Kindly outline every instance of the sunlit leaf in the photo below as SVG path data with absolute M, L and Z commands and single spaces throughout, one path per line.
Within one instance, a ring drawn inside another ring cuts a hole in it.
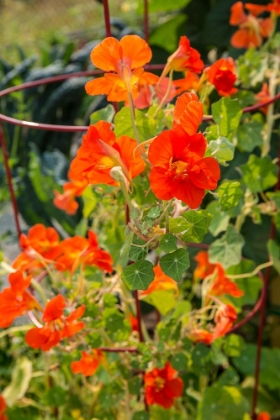
M 226 232 L 223 236 L 212 243 L 209 249 L 209 259 L 211 263 L 218 263 L 222 264 L 225 269 L 233 265 L 238 264 L 241 260 L 241 254 L 242 248 L 244 244 L 244 238 L 238 233 L 234 227 L 230 225 Z

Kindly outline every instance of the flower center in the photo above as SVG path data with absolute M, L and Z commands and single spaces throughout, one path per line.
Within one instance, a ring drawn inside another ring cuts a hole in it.
M 154 384 L 156 392 L 158 392 L 163 388 L 165 384 L 165 380 L 163 378 L 159 377 L 157 377 L 154 382 Z
M 170 175 L 171 175 L 176 179 L 184 179 L 188 177 L 188 168 L 189 164 L 185 162 L 178 160 L 179 161 L 171 162 L 170 163 Z

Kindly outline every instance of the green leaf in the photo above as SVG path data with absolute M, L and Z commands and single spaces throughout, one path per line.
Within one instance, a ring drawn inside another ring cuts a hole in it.
M 185 231 L 189 229 L 189 224 L 187 220 L 186 221 L 183 217 L 171 218 L 170 216 L 169 221 L 169 229 L 171 233 L 177 234 Z
M 270 239 L 267 244 L 267 246 L 270 258 L 276 271 L 280 274 L 280 248 L 275 241 Z
M 227 181 L 222 183 L 219 187 L 217 191 L 221 208 L 221 209 L 225 211 L 237 206 L 240 198 L 243 196 L 243 192 L 238 181 Z
M 220 131 L 220 136 L 226 136 L 232 131 L 236 129 L 239 125 L 242 113 L 242 109 L 239 104 L 237 99 L 233 100 L 225 97 L 212 105 L 212 113 L 214 121 L 219 125 Z
M 212 217 L 210 213 L 205 210 L 190 210 L 182 215 L 182 218 L 186 220 L 188 224 L 188 228 L 180 236 L 183 241 L 188 242 L 201 243 L 205 235 L 208 231 Z
M 133 241 L 134 235 L 134 234 L 129 228 L 129 232 L 125 234 L 125 241 L 120 250 L 120 256 L 123 257 L 127 255 L 128 255 L 129 252 Z
M 184 353 L 176 353 L 171 359 L 171 361 L 170 361 L 173 368 L 178 371 L 182 370 L 186 370 L 187 368 L 188 363 L 188 359 Z
M 122 329 L 124 324 L 124 316 L 118 309 L 114 308 L 108 308 L 108 307 L 103 310 L 102 315 L 103 318 L 105 322 L 106 329 L 111 332 L 114 332 Z
M 142 381 L 143 381 L 142 377 L 137 376 L 128 381 L 128 389 L 130 394 L 134 395 L 138 395 L 142 386 Z
M 109 104 L 106 107 L 92 113 L 90 117 L 90 124 L 94 124 L 102 120 L 109 122 L 112 122 L 115 114 L 115 111 L 113 105 Z
M 187 269 L 190 265 L 188 252 L 183 249 L 179 249 L 174 252 L 167 254 L 161 258 L 159 263 L 161 268 L 165 274 L 173 279 L 178 282 L 180 281 L 183 274 Z
M 29 385 L 32 375 L 32 362 L 25 357 L 17 360 L 14 368 L 12 374 L 11 383 L 3 390 L 2 394 L 8 406 L 12 406 L 15 402 L 23 397 L 28 389 Z
M 219 387 L 221 386 L 213 386 L 205 389 L 204 393 L 203 398 L 199 405 L 198 414 L 197 420 L 233 420 L 242 419 L 245 414 L 249 411 L 249 404 L 247 400 L 243 397 L 239 389 L 235 387 L 229 386 Z
M 144 260 L 140 260 L 133 264 L 129 265 L 124 268 L 122 275 L 122 279 L 126 285 L 130 290 L 146 290 L 154 278 L 153 266 L 151 262 Z
M 178 239 L 171 233 L 165 235 L 160 239 L 159 246 L 160 250 L 161 250 L 167 253 L 174 251 L 177 249 L 177 243 Z
M 154 291 L 148 295 L 143 299 L 146 302 L 152 305 L 163 315 L 167 314 L 167 313 L 175 307 L 177 303 L 176 299 L 172 290 L 160 290 L 158 291 Z
M 262 53 L 254 48 L 251 48 L 246 51 L 244 55 L 240 55 L 238 59 L 238 74 L 241 80 L 245 87 L 250 89 L 258 84 L 263 82 L 264 78 L 264 73 L 266 72 L 268 64 L 267 62 L 268 58 L 267 54 Z
M 149 420 L 150 418 L 149 413 L 148 413 L 145 411 L 138 411 L 140 412 L 135 412 L 133 416 L 132 420 Z
M 234 157 L 235 146 L 225 137 L 220 136 L 217 140 L 211 140 L 209 144 L 209 149 L 211 153 L 211 155 L 215 157 L 221 165 L 228 166 L 226 163 L 227 161 L 231 161 Z
M 236 134 L 237 135 L 238 145 L 241 149 L 246 150 L 244 151 L 252 152 L 255 147 L 257 146 L 261 146 L 263 143 L 262 132 L 264 128 L 263 124 L 260 123 L 256 121 L 248 121 L 250 122 L 246 122 L 239 127 Z
M 270 188 L 276 184 L 277 180 L 277 176 L 278 170 L 277 165 L 272 163 L 271 159 L 267 156 L 261 158 L 254 155 L 250 155 L 248 162 L 240 167 L 243 175 L 243 181 L 250 190 L 251 192 L 255 193 L 266 190 Z
M 138 237 L 139 236 L 134 235 L 133 238 L 131 247 L 129 252 L 129 256 L 130 260 L 135 261 L 137 261 L 145 258 L 148 252 L 146 247 L 141 247 L 135 246 L 132 244 L 139 245 L 144 245 L 145 243 L 146 242 Z
M 226 340 L 224 346 L 224 351 L 227 356 L 232 357 L 236 357 L 240 356 L 242 350 L 245 346 L 245 342 L 243 338 L 240 336 L 236 334 L 231 334 L 227 336 L 226 335 Z
M 179 317 L 181 320 L 183 325 L 187 325 L 189 321 L 190 317 L 190 313 L 192 309 L 191 303 L 188 301 L 185 301 L 177 302 L 176 307 L 171 317 L 177 321 Z
M 225 231 L 227 228 L 230 220 L 230 216 L 227 213 L 220 210 L 219 202 L 217 201 L 212 201 L 207 207 L 207 211 L 211 213 L 213 217 L 209 226 L 209 230 L 212 235 L 216 236 L 221 232 Z
M 86 188 L 82 195 L 83 203 L 83 216 L 84 218 L 88 218 L 96 206 L 98 201 L 97 198 L 92 189 L 90 186 Z
M 151 208 L 147 214 L 147 217 L 154 219 L 158 218 L 160 215 L 162 211 L 159 206 L 155 206 Z
M 259 276 L 255 275 L 256 276 L 250 276 L 246 278 L 232 280 L 237 284 L 238 288 L 244 292 L 244 295 L 238 298 L 230 297 L 229 298 L 237 308 L 241 308 L 246 305 L 254 305 L 257 300 L 262 286 L 262 282 Z M 255 265 L 253 261 L 249 260 L 242 259 L 238 265 L 232 266 L 226 270 L 226 274 L 236 275 L 240 274 L 249 273 L 255 269 Z
M 46 392 L 42 397 L 43 403 L 48 406 L 54 407 L 58 407 L 62 406 L 66 403 L 66 399 L 67 395 L 65 390 L 62 387 L 58 386 L 53 386 L 53 387 L 46 391 Z
M 153 137 L 161 131 L 162 127 L 158 123 L 158 121 L 152 118 L 152 117 L 137 109 L 135 109 L 135 122 L 140 141 L 144 141 L 149 139 Z M 114 120 L 115 126 L 115 133 L 117 137 L 124 135 L 130 136 L 131 138 L 135 138 L 134 130 L 132 124 L 130 111 L 128 107 L 123 107 L 115 116 Z
M 177 10 L 183 8 L 192 0 L 176 0 L 176 3 L 174 3 L 174 0 L 163 0 L 165 1 L 159 0 L 149 0 L 149 13 L 168 11 L 179 11 Z M 141 0 L 137 1 L 138 5 L 137 12 L 141 14 L 142 14 L 144 10 L 143 7 L 143 1 Z
M 226 232 L 223 236 L 212 243 L 209 249 L 209 259 L 211 263 L 218 263 L 222 264 L 225 269 L 233 265 L 238 264 L 241 260 L 242 255 L 241 254 L 242 248 L 245 242 L 242 236 L 238 233 L 234 227 L 230 225 Z
M 185 26 L 187 18 L 185 14 L 176 14 L 176 15 L 164 23 L 158 26 L 152 33 L 149 40 L 149 45 L 155 45 L 161 47 L 172 54 L 177 48 L 178 46 L 178 32 L 181 32 L 180 28 Z M 161 1 L 162 5 L 165 3 Z

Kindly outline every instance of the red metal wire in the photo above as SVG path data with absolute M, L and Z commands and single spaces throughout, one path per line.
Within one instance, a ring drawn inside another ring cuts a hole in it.
M 1 123 L 0 124 L 0 143 L 2 150 L 5 170 L 7 177 L 8 186 L 11 199 L 14 217 L 15 223 L 18 239 L 20 238 L 21 232 L 18 214 L 18 208 L 15 194 L 12 181 L 12 176 L 10 167 L 9 163 L 8 152 L 6 145 L 3 129 Z
M 103 5 L 104 19 L 105 23 L 106 37 L 110 37 L 111 35 L 111 29 L 110 18 L 109 5 L 108 0 L 103 0 Z

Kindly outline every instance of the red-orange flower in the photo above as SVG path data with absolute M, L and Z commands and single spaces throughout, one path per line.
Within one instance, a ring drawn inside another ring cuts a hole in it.
M 134 316 L 131 314 L 129 314 L 129 320 L 132 331 L 134 331 L 139 332 L 139 328 L 138 319 Z
M 258 420 L 270 420 L 271 418 L 269 413 L 267 412 L 262 412 L 258 414 L 257 419 Z
M 81 359 L 78 361 L 73 361 L 71 364 L 71 369 L 74 374 L 82 373 L 85 376 L 90 376 L 94 374 L 98 368 L 101 363 L 105 360 L 105 358 L 101 350 L 97 349 L 92 349 L 92 350 L 91 354 L 84 351 L 83 350 Z
M 262 43 L 264 38 L 268 37 L 273 29 L 273 22 L 270 18 L 261 19 L 256 17 L 265 10 L 261 7 L 250 4 L 245 4 L 245 6 L 250 13 L 247 16 L 244 10 L 243 3 L 240 1 L 233 4 L 231 11 L 230 24 L 234 26 L 239 26 L 239 29 L 235 32 L 231 38 L 231 44 L 236 48 L 249 48 L 253 46 L 258 48 Z
M 65 211 L 67 214 L 72 215 L 76 214 L 79 205 L 77 201 L 75 201 L 75 197 L 81 195 L 85 189 L 87 187 L 88 183 L 86 179 L 80 179 L 74 176 L 74 174 L 69 170 L 68 177 L 71 182 L 64 183 L 63 188 L 63 192 L 62 194 L 56 190 L 54 192 L 55 197 L 53 201 L 54 205 L 61 210 Z
M 169 72 L 171 70 L 179 71 L 180 72 L 188 70 L 192 71 L 196 73 L 200 73 L 204 68 L 204 64 L 200 57 L 200 53 L 195 49 L 191 47 L 189 39 L 185 35 L 180 37 L 179 45 L 176 51 L 172 55 L 168 57 L 167 63 L 161 75 L 161 79 L 166 76 Z
M 275 13 L 277 15 L 279 15 L 280 13 L 280 0 L 272 0 L 273 2 L 272 4 L 268 4 L 266 8 L 267 11 Z
M 259 93 L 255 94 L 255 99 L 257 104 L 261 104 L 266 102 L 271 99 L 269 91 L 268 84 L 265 82 L 264 82 L 261 90 Z M 260 108 L 260 110 L 264 112 L 266 114 L 268 110 L 268 106 L 270 105 L 268 105 Z
M 232 327 L 237 318 L 237 313 L 233 306 L 224 304 L 221 304 L 218 308 L 215 315 L 214 320 L 215 326 L 211 328 L 211 331 L 207 331 L 206 329 L 200 328 L 192 328 L 190 332 L 188 333 L 188 337 L 196 343 L 200 342 L 209 345 L 215 340 L 225 335 Z
M 14 261 L 12 265 L 14 269 L 19 269 L 25 271 L 29 271 L 35 268 L 43 267 L 43 265 L 40 261 L 44 260 L 48 262 L 55 260 L 60 251 L 59 250 L 59 236 L 55 229 L 51 227 L 47 228 L 41 224 L 37 224 L 30 228 L 27 237 L 25 234 L 21 234 L 20 239 L 20 245 L 23 251 Z
M 216 325 L 213 332 L 213 340 L 223 336 L 230 330 L 237 318 L 237 314 L 235 309 L 232 305 L 226 304 L 222 304 L 218 309 L 216 312 L 214 320 Z
M 181 378 L 177 377 L 177 372 L 168 361 L 162 369 L 156 368 L 150 371 L 145 373 L 144 377 L 145 389 L 145 398 L 148 405 L 152 405 L 157 404 L 165 408 L 165 409 L 169 409 L 174 403 L 174 399 L 178 398 L 182 395 L 183 389 L 183 382 Z
M 39 348 L 44 351 L 48 351 L 52 347 L 56 346 L 64 337 L 69 337 L 79 332 L 84 327 L 84 323 L 80 321 L 76 321 L 84 314 L 85 309 L 84 305 L 80 306 L 69 315 L 65 317 L 64 312 L 66 305 L 65 298 L 61 295 L 57 295 L 46 304 L 42 319 L 45 323 L 42 328 L 35 327 L 28 331 L 25 338 L 28 345 L 33 348 Z
M 97 238 L 95 233 L 89 230 L 88 235 L 88 239 L 80 236 L 76 236 L 63 240 L 60 245 L 61 253 L 56 260 L 56 269 L 59 271 L 67 271 L 74 272 L 80 265 L 89 266 L 95 265 L 101 269 L 108 272 L 112 272 L 112 258 L 108 252 L 101 249 L 98 245 Z
M 150 147 L 148 156 L 150 161 L 153 166 L 150 175 L 150 182 L 151 188 L 157 198 L 164 200 L 169 200 L 175 197 L 187 204 L 190 208 L 195 209 L 201 204 L 206 189 L 212 190 L 216 188 L 220 175 L 220 170 L 217 161 L 211 157 L 204 157 L 207 145 L 206 140 L 201 134 L 190 135 L 179 126 L 172 130 L 163 131 L 160 135 L 155 138 Z
M 40 308 L 39 304 L 33 296 L 26 290 L 30 285 L 33 276 L 24 277 L 21 271 L 17 271 L 17 272 L 10 274 L 8 279 L 11 286 L 7 288 L 0 292 L 0 313 L 3 315 L 0 319 L 0 328 L 4 328 L 9 326 L 13 322 L 16 317 L 23 315 L 27 311 L 29 311 L 35 308 Z
M 182 93 L 186 91 L 195 90 L 196 92 L 199 88 L 199 85 L 200 79 L 198 75 L 190 71 L 186 71 L 185 73 L 185 77 L 182 79 L 178 79 L 173 81 L 173 83 L 176 88 L 176 92 L 175 90 L 174 96 L 180 95 Z
M 214 264 L 210 263 L 209 258 L 208 252 L 204 251 L 201 251 L 196 255 L 195 260 L 199 262 L 198 266 L 194 272 L 194 277 L 204 279 L 204 278 L 213 274 L 213 279 L 208 288 L 207 293 L 213 296 L 221 296 L 225 294 L 230 295 L 234 297 L 240 297 L 244 295 L 244 292 L 238 288 L 237 284 L 228 279 L 226 275 L 225 271 L 221 264 L 218 263 Z
M 137 145 L 136 141 L 127 136 L 122 136 L 117 138 L 111 129 L 112 125 L 104 121 L 101 121 L 96 124 L 90 126 L 88 132 L 83 138 L 82 144 L 77 153 L 77 155 L 72 162 L 71 169 L 74 175 L 86 179 L 89 184 L 97 184 L 118 185 L 118 183 L 110 174 L 111 169 L 115 167 L 120 167 L 128 182 L 142 172 L 144 168 L 144 163 L 141 157 L 139 149 L 135 150 Z
M 153 269 L 155 276 L 154 280 L 149 285 L 148 289 L 141 292 L 141 296 L 145 296 L 155 291 L 164 290 L 173 290 L 177 296 L 178 292 L 178 285 L 175 280 L 174 280 L 165 274 L 164 273 L 161 268 L 159 264 L 153 268 Z
M 4 398 L 1 394 L 0 397 L 0 420 L 8 420 L 8 418 L 5 414 L 5 413 L 7 406 Z
M 151 60 L 152 54 L 150 47 L 143 39 L 136 35 L 126 35 L 119 41 L 113 37 L 109 37 L 105 39 L 92 50 L 91 55 L 91 59 L 94 65 L 106 72 L 114 72 L 112 73 L 107 73 L 102 77 L 93 80 L 85 84 L 86 93 L 93 95 L 106 94 L 109 101 L 128 101 L 128 89 L 131 93 L 134 100 L 139 94 L 138 88 L 142 83 L 155 84 L 157 76 L 151 73 L 145 72 L 143 66 Z
M 164 78 L 158 82 L 158 78 L 154 84 L 147 85 L 147 83 L 139 85 L 139 94 L 133 102 L 135 107 L 139 109 L 143 109 L 148 107 L 152 105 L 153 94 L 157 98 L 160 104 L 165 95 L 169 87 L 169 78 Z M 169 95 L 165 98 L 164 103 L 165 104 L 171 101 L 175 95 L 175 86 L 174 82 L 172 82 Z
M 230 57 L 228 58 L 223 58 L 218 60 L 212 65 L 208 68 L 205 71 L 207 75 L 209 82 L 214 85 L 218 92 L 222 96 L 226 96 L 231 95 L 237 92 L 237 89 L 233 87 L 236 80 L 235 67 L 234 60 Z
M 195 343 L 205 343 L 206 345 L 210 345 L 213 341 L 213 333 L 203 329 L 194 329 L 188 334 L 188 338 L 194 342 Z
M 196 133 L 201 122 L 203 117 L 203 105 L 198 99 L 197 95 L 193 93 L 185 93 L 178 97 L 175 104 L 174 113 L 173 127 L 171 128 L 176 128 L 178 126 L 182 127 L 187 134 L 192 135 Z

